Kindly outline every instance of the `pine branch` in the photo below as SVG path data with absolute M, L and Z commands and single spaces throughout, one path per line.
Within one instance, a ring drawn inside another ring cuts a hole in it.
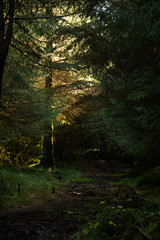
M 35 20 L 50 19 L 56 19 L 60 18 L 67 17 L 82 13 L 83 12 L 73 12 L 75 13 L 70 13 L 70 14 L 55 16 L 57 15 L 51 16 L 41 16 L 37 17 L 39 16 L 35 17 L 37 16 L 33 17 L 35 16 L 31 17 L 15 17 L 14 20 Z
M 33 59 L 28 56 L 27 54 L 23 53 L 23 51 L 18 48 L 18 47 L 13 44 L 11 44 L 11 46 L 21 53 L 21 54 L 32 62 L 39 66 L 44 67 L 48 69 L 54 69 L 59 70 L 59 67 L 51 66 L 39 63 Z M 53 63 L 58 63 L 63 62 L 68 60 L 66 59 L 61 60 L 63 59 L 61 59 L 52 63 L 55 64 Z M 63 69 L 63 71 L 67 71 L 69 70 Z
M 23 33 L 27 33 L 29 37 L 33 39 L 38 42 L 42 43 L 46 43 L 48 41 L 44 40 L 39 40 L 39 39 L 32 36 L 28 31 L 28 29 L 27 29 L 18 22 L 15 23 L 25 32 Z

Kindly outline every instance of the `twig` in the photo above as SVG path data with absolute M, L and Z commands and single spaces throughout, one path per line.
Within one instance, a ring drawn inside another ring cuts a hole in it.
M 91 217 L 89 218 L 94 218 L 94 216 L 83 213 L 77 212 L 65 211 L 61 211 L 64 213 L 77 215 Z
M 150 203 L 151 204 L 160 205 L 160 203 L 153 202 L 147 199 L 140 196 L 141 195 L 136 195 L 135 198 L 137 197 L 146 202 Z

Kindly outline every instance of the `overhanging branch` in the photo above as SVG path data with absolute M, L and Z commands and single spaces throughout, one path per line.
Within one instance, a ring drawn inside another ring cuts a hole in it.
M 33 17 L 35 16 L 31 17 L 15 17 L 14 20 L 36 20 L 41 19 L 39 20 L 46 19 L 55 19 L 60 18 L 67 17 L 82 13 L 83 12 L 73 12 L 75 13 L 70 13 L 70 14 L 55 16 L 57 15 L 49 16 L 37 16 Z
M 15 48 L 15 49 L 19 52 L 25 57 L 35 64 L 36 65 L 41 66 L 39 67 L 43 67 L 49 69 L 53 69 L 60 70 L 60 67 L 59 69 L 57 65 L 57 67 L 55 66 L 51 66 L 40 63 L 39 63 L 33 59 L 28 56 L 27 54 L 23 53 L 23 51 L 18 48 L 18 47 L 11 43 L 11 47 Z M 52 63 L 54 64 L 55 63 L 59 63 L 63 61 L 67 61 L 67 59 L 62 59 L 64 60 L 59 60 Z M 67 71 L 69 70 L 63 69 L 63 71 Z

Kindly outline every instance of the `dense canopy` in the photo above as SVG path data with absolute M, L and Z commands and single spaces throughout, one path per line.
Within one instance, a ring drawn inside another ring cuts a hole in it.
M 43 154 L 43 138 L 48 137 L 54 146 L 54 128 L 57 124 L 63 127 L 69 136 L 71 130 L 69 126 L 74 129 L 78 143 L 75 151 L 79 151 L 81 138 L 85 139 L 89 135 L 93 136 L 90 148 L 107 148 L 106 142 L 111 139 L 112 144 L 118 147 L 125 155 L 142 162 L 157 164 L 159 153 L 160 132 L 159 117 L 160 113 L 159 98 L 160 89 L 159 82 L 159 62 L 160 54 L 159 49 L 160 25 L 159 18 L 160 6 L 159 1 L 129 1 L 125 0 L 109 1 L 69 1 L 22 1 L 18 0 L 6 1 L 0 0 L 0 54 L 1 118 L 0 122 L 1 128 L 1 148 L 5 150 L 7 157 L 12 151 L 16 159 L 19 152 L 11 143 L 16 142 L 23 145 L 21 154 L 26 155 L 26 141 L 31 143 L 32 147 L 37 149 L 38 154 L 37 159 Z M 32 154 L 29 152 L 31 160 L 36 159 Z M 78 131 L 83 128 L 82 136 Z M 47 151 L 54 151 L 52 146 Z M 24 155 L 23 164 L 27 161 Z M 9 157 L 11 162 L 15 160 Z M 54 158 L 54 153 L 50 158 Z
M 159 163 L 160 149 L 160 11 L 160 0 L 53 0 L 0 0 L 0 227 L 4 227 L 0 235 L 0 239 L 54 239 L 65 239 L 74 232 L 79 231 L 70 239 L 83 240 L 160 240 L 160 222 L 159 218 L 160 210 L 160 167 Z M 16 213 L 1 216 L 1 212 L 16 207 Z M 29 209 L 26 214 L 26 209 L 23 204 L 28 205 Z M 77 227 L 85 223 L 81 231 Z M 22 215 L 18 215 L 18 204 Z

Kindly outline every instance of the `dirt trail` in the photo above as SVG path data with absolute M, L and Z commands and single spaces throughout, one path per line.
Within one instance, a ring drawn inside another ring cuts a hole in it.
M 37 240 L 68 240 L 72 234 L 76 233 L 88 219 L 94 219 L 95 215 L 99 212 L 101 207 L 100 202 L 105 201 L 112 201 L 112 200 L 116 194 L 116 189 L 114 184 L 108 183 L 118 181 L 120 177 L 114 175 L 114 173 L 124 171 L 124 166 L 120 163 L 116 163 L 111 162 L 107 163 L 99 160 L 87 161 L 87 169 L 91 169 L 83 173 L 92 179 L 90 182 L 72 182 L 72 186 L 64 188 L 54 194 L 52 199 L 44 201 L 43 205 L 36 207 L 31 207 L 28 209 L 20 209 L 4 215 L 0 217 L 0 240 Z

